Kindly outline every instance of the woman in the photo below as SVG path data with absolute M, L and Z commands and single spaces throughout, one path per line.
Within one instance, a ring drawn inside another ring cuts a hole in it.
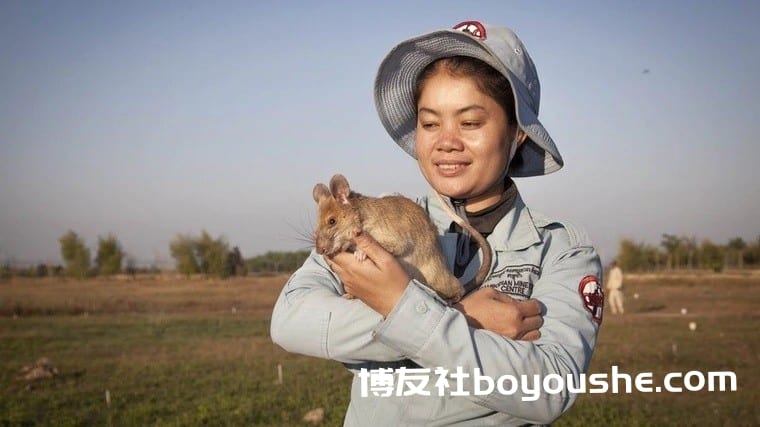
M 473 291 L 454 307 L 448 305 L 422 284 L 410 279 L 395 259 L 366 235 L 356 236 L 357 247 L 365 252 L 371 262 L 361 262 L 345 252 L 326 259 L 313 253 L 287 283 L 275 307 L 271 327 L 272 339 L 288 351 L 341 361 L 355 373 L 345 425 L 514 425 L 550 423 L 569 408 L 576 398 L 557 378 L 579 387 L 578 376 L 588 368 L 604 306 L 600 283 L 601 266 L 596 252 L 584 234 L 575 227 L 528 210 L 510 177 L 543 175 L 558 170 L 563 164 L 558 150 L 537 118 L 540 90 L 535 67 L 520 40 L 510 29 L 467 21 L 450 30 L 436 31 L 399 43 L 382 62 L 375 83 L 375 100 L 381 121 L 393 139 L 418 162 L 421 172 L 433 189 L 490 241 L 493 259 L 490 274 L 480 289 Z M 438 226 L 443 250 L 463 284 L 476 274 L 481 260 L 474 245 L 453 224 L 435 196 L 419 200 Z M 550 373 L 554 381 L 550 390 L 535 390 Z M 518 386 L 498 379 L 506 375 L 525 380 Z M 485 375 L 502 387 L 489 388 Z M 357 297 L 354 301 L 340 297 L 345 291 Z

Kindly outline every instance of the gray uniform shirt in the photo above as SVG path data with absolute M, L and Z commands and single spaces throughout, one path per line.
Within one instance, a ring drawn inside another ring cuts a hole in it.
M 385 319 L 360 301 L 344 299 L 342 285 L 320 256 L 313 252 L 301 268 L 292 275 L 279 297 L 272 314 L 271 335 L 273 341 L 288 351 L 343 362 L 354 374 L 350 402 L 344 422 L 346 426 L 450 425 L 467 426 L 543 424 L 552 422 L 572 405 L 577 396 L 566 388 L 538 394 L 521 386 L 513 390 L 506 386 L 487 395 L 476 394 L 472 378 L 477 368 L 481 374 L 497 380 L 504 375 L 541 381 L 552 373 L 567 381 L 569 376 L 579 386 L 579 375 L 588 369 L 600 323 L 603 304 L 600 259 L 586 235 L 573 225 L 549 219 L 528 209 L 518 194 L 514 207 L 498 224 L 488 239 L 492 247 L 492 271 L 482 286 L 491 286 L 517 299 L 536 298 L 544 305 L 544 322 L 539 340 L 531 342 L 512 340 L 489 331 L 470 328 L 463 314 L 450 307 L 425 285 L 412 280 L 393 310 Z M 394 379 L 398 381 L 401 366 L 430 372 L 425 386 L 428 396 L 422 392 L 385 396 L 362 374 L 362 369 L 394 368 Z M 447 231 L 451 220 L 432 197 L 419 200 L 439 228 L 441 246 L 448 261 L 452 266 L 456 248 L 456 235 Z M 467 373 L 471 378 L 462 380 L 467 395 L 456 395 L 454 380 L 442 394 L 435 370 Z M 461 281 L 465 283 L 478 272 L 480 253 L 466 269 Z

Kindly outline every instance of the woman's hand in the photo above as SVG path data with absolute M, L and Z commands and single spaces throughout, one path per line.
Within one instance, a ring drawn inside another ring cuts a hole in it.
M 350 253 L 342 252 L 326 259 L 331 268 L 340 277 L 346 292 L 359 299 L 384 317 L 390 313 L 400 298 L 411 279 L 393 255 L 384 249 L 366 233 L 361 233 L 354 238 L 357 250 L 366 255 L 366 259 L 360 260 L 361 257 Z
M 330 267 L 340 278 L 347 293 L 359 299 L 384 317 L 392 311 L 411 279 L 396 259 L 366 233 L 355 236 L 356 249 L 367 256 L 362 260 L 354 254 L 342 252 L 326 259 Z M 540 337 L 539 329 L 543 324 L 540 303 L 536 300 L 518 301 L 492 288 L 488 287 L 477 290 L 453 306 L 465 315 L 470 326 L 480 329 L 486 329 L 512 339 L 532 341 Z
M 491 287 L 485 287 L 474 292 L 453 306 L 465 315 L 470 326 L 475 328 L 489 330 L 510 339 L 531 341 L 540 338 L 539 328 L 544 324 L 541 315 L 541 304 L 536 300 L 518 301 Z

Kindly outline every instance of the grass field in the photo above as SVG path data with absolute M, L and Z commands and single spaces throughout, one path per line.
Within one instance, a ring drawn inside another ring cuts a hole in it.
M 0 426 L 33 425 L 306 425 L 301 419 L 306 412 L 319 406 L 325 409 L 324 425 L 340 425 L 347 402 L 350 376 L 339 363 L 289 354 L 272 344 L 268 335 L 270 312 L 286 276 L 221 281 L 151 278 L 132 280 L 104 280 L 18 279 L 0 283 Z M 760 311 L 760 274 L 728 274 L 720 275 L 646 276 L 626 277 L 626 315 L 605 315 L 590 373 L 609 373 L 613 365 L 629 375 L 652 371 L 655 387 L 668 372 L 733 371 L 738 378 L 738 391 L 680 393 L 582 394 L 574 407 L 555 424 L 559 425 L 760 425 L 760 367 Z M 22 368 L 46 356 L 59 372 L 55 377 L 29 381 L 22 378 Z M 282 384 L 278 384 L 278 365 L 282 367 Z M 689 322 L 697 323 L 697 330 L 689 330 Z

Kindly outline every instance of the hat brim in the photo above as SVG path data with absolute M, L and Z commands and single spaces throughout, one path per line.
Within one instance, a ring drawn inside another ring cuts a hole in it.
M 375 103 L 381 122 L 391 137 L 402 149 L 416 159 L 415 134 L 417 117 L 416 106 L 414 102 L 414 91 L 417 80 L 423 69 L 433 62 L 441 58 L 455 56 L 466 56 L 478 59 L 488 64 L 504 75 L 510 82 L 515 98 L 516 112 L 518 124 L 528 137 L 516 153 L 507 175 L 514 177 L 522 177 L 543 175 L 559 170 L 563 165 L 563 161 L 553 141 L 537 117 L 537 113 L 531 106 L 531 97 L 523 83 L 498 58 L 485 43 L 479 41 L 464 32 L 453 30 L 440 30 L 403 41 L 391 50 L 380 65 L 374 87 Z

